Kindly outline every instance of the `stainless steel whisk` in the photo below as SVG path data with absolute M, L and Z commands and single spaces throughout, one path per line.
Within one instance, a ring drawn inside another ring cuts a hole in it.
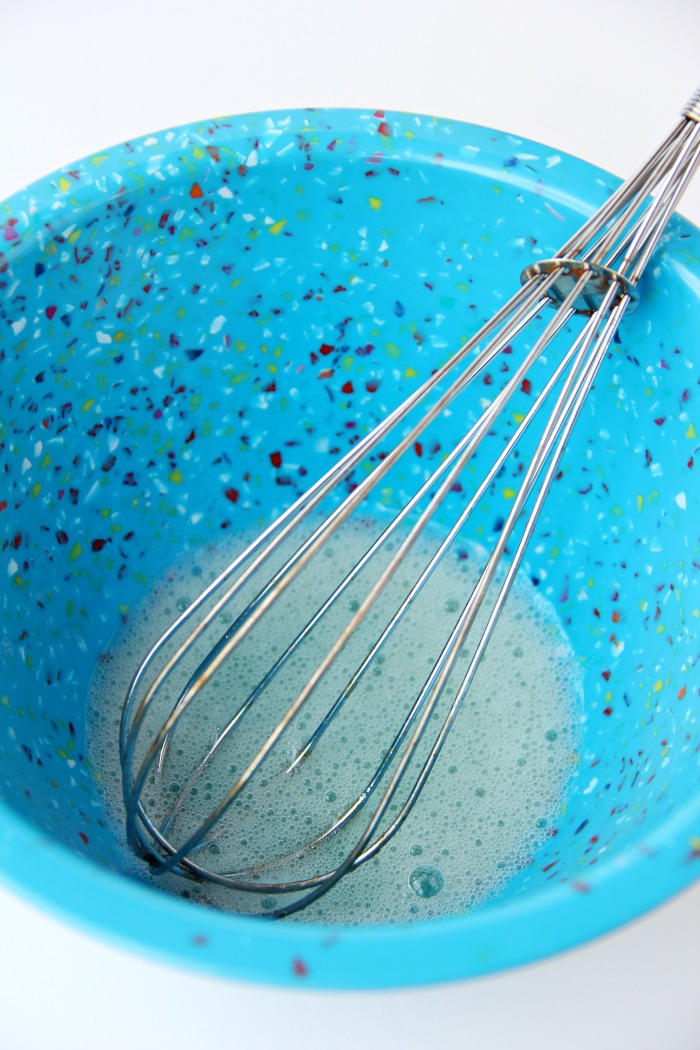
M 521 562 L 579 413 L 624 314 L 634 308 L 638 281 L 700 159 L 700 88 L 683 108 L 681 120 L 648 160 L 634 173 L 552 258 L 529 265 L 521 276 L 521 287 L 493 317 L 404 402 L 349 451 L 216 578 L 157 641 L 137 668 L 123 708 L 120 747 L 128 840 L 135 851 L 148 859 L 155 873 L 174 872 L 253 894 L 290 894 L 290 902 L 265 913 L 279 918 L 303 908 L 377 853 L 394 836 L 417 801 L 474 678 Z M 327 857 L 323 850 L 356 825 L 364 808 L 370 815 L 343 853 L 303 877 L 270 878 L 270 873 L 287 855 L 232 869 L 202 859 L 224 815 L 238 804 L 358 630 L 436 511 L 445 501 L 506 406 L 560 333 L 567 335 L 578 321 L 579 328 L 480 482 L 473 489 L 423 571 L 381 629 L 346 683 L 284 769 L 291 778 L 301 769 L 354 692 L 441 559 L 455 541 L 547 401 L 554 402 L 521 473 L 521 483 L 476 584 L 379 765 L 364 779 L 352 803 L 292 854 Z M 541 328 L 504 385 L 456 445 L 369 546 L 367 552 L 319 606 L 216 733 L 183 790 L 202 779 L 215 756 L 266 699 L 271 683 L 380 551 L 396 545 L 328 649 L 281 715 L 274 719 L 223 797 L 207 811 L 198 828 L 175 837 L 172 830 L 183 802 L 175 800 L 169 813 L 152 816 L 145 800 L 149 781 L 162 774 L 182 719 L 223 665 L 303 571 L 312 571 L 324 546 L 436 419 L 526 330 Z M 468 664 L 433 737 L 427 735 L 447 682 L 468 639 L 471 648 Z M 143 731 L 156 699 L 168 695 L 168 716 L 150 734 Z M 221 620 L 248 586 L 252 594 L 221 633 Z M 171 695 L 165 688 L 194 652 L 194 663 Z M 339 499 L 319 524 L 311 513 L 334 493 Z M 355 468 L 371 459 L 372 469 L 361 481 L 347 483 Z M 392 434 L 397 442 L 389 451 L 378 451 Z M 517 528 L 521 531 L 513 553 L 507 550 Z M 507 567 L 496 572 L 505 552 Z

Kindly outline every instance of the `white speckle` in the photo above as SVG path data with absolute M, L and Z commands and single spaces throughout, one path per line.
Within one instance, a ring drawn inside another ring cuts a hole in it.
M 26 317 L 24 316 L 17 321 L 12 323 L 13 331 L 15 335 L 19 335 L 26 325 Z
M 258 154 L 256 150 L 253 150 L 249 155 L 246 161 L 246 167 L 255 167 L 258 163 Z
M 217 334 L 221 330 L 227 318 L 223 315 L 218 315 L 212 322 L 209 330 L 211 334 Z
M 144 141 L 144 145 L 147 146 L 152 146 L 157 144 L 159 140 L 155 137 L 151 136 Z
M 97 342 L 101 344 L 108 344 L 112 342 L 112 337 L 108 333 L 101 331 L 97 331 L 96 336 Z
M 675 497 L 675 501 L 678 506 L 682 509 L 686 509 L 686 496 L 684 492 L 679 492 Z
M 244 221 L 249 222 L 253 222 L 255 221 L 255 217 L 253 214 L 249 213 L 244 213 L 243 216 Z
M 8 564 L 7 571 L 10 576 L 15 575 L 18 571 L 18 564 L 15 559 L 11 559 Z
M 36 441 L 34 448 L 34 455 L 37 459 L 41 454 L 43 446 L 42 441 Z
M 217 192 L 221 197 L 229 199 L 233 197 L 232 191 L 226 186 L 221 186 Z
M 586 795 L 592 792 L 598 784 L 598 778 L 593 778 L 589 784 L 588 787 L 583 790 L 583 794 Z
M 26 473 L 31 467 L 31 462 L 26 456 L 22 463 L 22 474 Z
M 147 165 L 146 172 L 150 175 L 156 173 L 159 169 L 164 158 L 163 154 L 155 155 L 150 158 Z

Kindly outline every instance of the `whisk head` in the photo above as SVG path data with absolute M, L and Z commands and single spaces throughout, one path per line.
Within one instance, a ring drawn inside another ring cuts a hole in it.
M 265 914 L 284 916 L 306 906 L 390 843 L 417 803 L 494 639 L 547 494 L 557 477 L 571 431 L 624 314 L 634 307 L 636 285 L 700 157 L 700 92 L 695 92 L 670 136 L 551 259 L 532 262 L 514 296 L 411 396 L 351 447 L 335 466 L 225 567 L 155 643 L 138 667 L 124 705 L 120 746 L 129 841 L 159 873 L 172 872 L 276 900 Z M 445 590 L 444 571 L 460 559 L 470 565 L 467 592 L 445 611 L 438 638 L 422 629 Z M 509 514 L 491 528 L 488 548 L 477 544 L 490 494 L 505 481 L 511 494 Z M 451 449 L 442 449 L 433 435 L 450 412 L 464 421 L 464 435 Z M 398 693 L 385 727 L 367 718 L 379 689 Z M 272 844 L 254 833 L 265 821 L 266 809 L 286 812 Z M 171 802 L 149 803 L 156 781 L 172 785 Z M 345 784 L 343 797 L 333 799 L 335 782 Z M 309 803 L 319 792 L 331 808 Z

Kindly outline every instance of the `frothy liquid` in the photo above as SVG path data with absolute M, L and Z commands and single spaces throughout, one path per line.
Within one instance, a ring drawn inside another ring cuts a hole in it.
M 489 647 L 429 779 L 404 825 L 382 850 L 292 920 L 344 924 L 399 922 L 448 915 L 476 908 L 502 891 L 550 834 L 565 805 L 568 786 L 575 767 L 581 712 L 581 678 L 574 654 L 550 606 L 525 578 L 516 580 Z M 291 774 L 288 767 L 338 697 L 435 549 L 435 536 L 418 542 L 273 752 L 192 857 L 216 872 L 255 871 L 254 879 L 269 884 L 312 876 L 338 865 L 366 826 L 389 773 L 369 802 L 343 829 L 309 852 L 304 847 L 339 818 L 364 790 L 415 701 L 477 579 L 474 551 L 446 555 L 309 755 Z M 292 654 L 210 758 L 204 761 L 211 745 L 322 602 L 367 549 L 369 522 L 358 522 L 314 561 L 307 572 L 225 663 L 190 708 L 171 737 L 162 770 L 151 769 L 141 798 L 150 816 L 178 846 L 187 840 L 232 787 L 358 606 L 366 589 L 358 577 Z M 287 897 L 275 889 L 252 894 L 167 874 L 154 879 L 145 863 L 133 861 L 126 846 L 117 729 L 130 678 L 147 648 L 238 550 L 207 548 L 172 570 L 123 624 L 95 672 L 91 697 L 91 756 L 126 867 L 174 893 L 241 913 L 260 913 L 284 905 Z M 402 806 L 466 671 L 478 632 L 461 653 L 403 784 L 380 827 L 386 828 Z M 141 755 L 212 641 L 207 635 L 182 668 L 142 733 Z M 239 605 L 220 616 L 220 635 L 256 592 L 244 590 Z M 382 560 L 367 571 L 376 579 Z

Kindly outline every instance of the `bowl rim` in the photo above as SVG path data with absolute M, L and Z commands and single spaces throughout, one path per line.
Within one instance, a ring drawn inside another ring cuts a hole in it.
M 7 804 L 0 801 L 0 880 L 24 897 L 94 933 L 172 963 L 226 977 L 267 983 L 333 989 L 391 988 L 451 981 L 520 966 L 574 947 L 625 924 L 684 889 L 700 876 L 700 864 L 691 863 L 700 855 L 700 793 L 688 799 L 663 826 L 647 834 L 643 849 L 634 845 L 580 880 L 486 906 L 470 914 L 415 924 L 350 928 L 276 923 L 190 905 L 86 859 L 25 820 Z M 441 163 L 460 168 L 469 176 L 519 183 L 531 190 L 534 178 L 504 164 L 514 151 L 567 159 L 548 170 L 547 200 L 565 199 L 583 214 L 591 213 L 619 179 L 576 157 L 532 140 L 479 125 L 416 114 L 327 108 L 278 110 L 194 122 L 142 136 L 60 168 L 0 202 L 0 263 L 10 261 L 65 224 L 70 215 L 97 207 L 147 178 L 155 147 L 164 157 L 181 155 L 184 141 L 204 152 L 207 145 L 244 144 L 254 128 L 262 132 L 283 119 L 299 130 L 322 120 L 340 132 L 352 133 L 367 156 L 388 144 L 378 129 L 378 117 L 388 125 L 413 124 L 412 140 L 391 138 L 392 155 L 411 144 L 406 159 L 435 163 L 437 145 Z

